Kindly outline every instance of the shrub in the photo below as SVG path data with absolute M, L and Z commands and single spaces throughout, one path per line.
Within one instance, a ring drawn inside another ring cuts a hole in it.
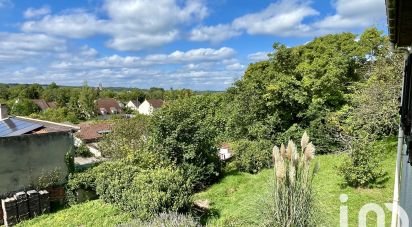
M 135 176 L 137 174 L 140 172 L 140 168 L 134 166 L 122 161 L 118 161 L 114 162 L 107 162 L 102 164 L 97 167 L 96 172 L 96 191 L 100 198 L 107 202 L 112 203 L 116 203 L 126 198 L 126 194 L 125 196 L 124 191 L 128 188 L 132 187 L 132 183 Z
M 215 145 L 218 130 L 213 119 L 216 114 L 216 109 L 211 107 L 215 102 L 213 96 L 196 96 L 188 98 L 181 99 L 171 102 L 153 115 L 153 136 L 154 146 L 158 150 L 160 155 L 165 155 L 167 158 L 185 171 L 185 175 L 192 180 L 195 189 L 200 189 L 216 181 L 220 175 L 221 171 L 221 165 Z
M 83 172 L 71 174 L 69 175 L 67 184 L 66 185 L 66 199 L 69 205 L 73 205 L 78 203 L 77 196 L 77 191 L 80 189 L 92 191 L 96 192 L 96 177 L 98 168 L 96 166 L 95 168 L 89 169 Z
M 191 202 L 191 186 L 187 180 L 179 169 L 175 169 L 171 168 L 162 168 L 144 171 L 135 176 L 132 183 L 132 186 L 126 189 L 124 193 L 125 196 L 122 202 L 120 202 L 121 206 L 127 210 L 132 212 L 136 217 L 143 219 L 149 218 L 158 213 L 172 211 L 176 212 L 179 211 L 186 211 L 189 209 Z
M 272 195 L 269 200 L 268 207 L 264 212 L 265 218 L 265 226 L 316 226 L 316 218 L 314 194 L 312 187 L 312 180 L 317 170 L 317 166 L 311 173 L 310 162 L 314 157 L 315 149 L 314 145 L 309 140 L 309 138 L 305 132 L 301 140 L 301 152 L 298 152 L 297 147 L 291 139 L 286 149 L 283 143 L 279 149 L 276 145 L 273 149 L 274 173 L 275 178 L 272 190 Z
M 119 119 L 113 120 L 112 128 L 110 133 L 103 138 L 99 145 L 100 150 L 103 156 L 112 158 L 113 159 L 120 159 L 128 157 L 133 155 L 139 152 L 145 145 L 148 136 L 148 132 L 151 126 L 150 125 L 149 117 L 142 115 L 136 115 L 136 117 L 129 119 Z
M 171 213 L 161 213 L 157 215 L 152 219 L 148 221 L 145 221 L 137 219 L 130 222 L 126 224 L 122 224 L 118 226 L 120 227 L 143 226 L 160 226 L 181 227 L 199 227 L 201 226 L 193 217 L 186 215 L 173 212 L 169 212 Z
M 339 172 L 344 178 L 347 185 L 354 187 L 373 187 L 380 186 L 382 182 L 386 180 L 387 173 L 383 171 L 382 167 L 380 164 L 381 156 L 381 152 L 375 149 L 372 142 L 368 141 L 365 137 L 361 139 L 356 139 L 352 142 L 350 154 L 343 164 L 339 168 Z
M 86 157 L 90 157 L 94 156 L 90 151 L 88 147 L 86 145 L 82 144 L 80 146 L 75 149 L 75 156 Z
M 133 216 L 145 220 L 160 212 L 175 211 L 187 211 L 190 205 L 191 186 L 180 169 L 172 167 L 160 167 L 153 169 L 148 169 L 144 170 L 127 162 L 120 161 L 102 164 L 96 167 L 96 191 L 100 198 L 107 202 L 115 204 L 125 211 L 131 212 Z
M 264 140 L 258 141 L 240 140 L 234 144 L 232 148 L 234 153 L 234 158 L 233 163 L 239 171 L 247 172 L 251 173 L 255 173 L 259 172 L 262 168 L 270 168 L 272 163 L 270 156 L 271 153 L 270 148 L 271 145 L 269 141 Z

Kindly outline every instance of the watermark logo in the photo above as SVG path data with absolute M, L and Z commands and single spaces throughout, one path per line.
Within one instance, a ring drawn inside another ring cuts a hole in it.
M 359 227 L 367 227 L 367 215 L 371 212 L 375 213 L 377 218 L 376 223 L 378 227 L 385 227 L 385 211 L 383 207 L 375 203 L 368 203 L 361 207 L 358 213 L 358 217 Z M 349 198 L 347 194 L 341 194 L 339 198 L 341 202 L 340 211 L 340 227 L 348 227 L 348 212 L 350 208 L 346 204 Z M 403 208 L 398 205 L 397 207 L 398 219 L 398 226 L 403 227 L 409 227 L 409 220 L 408 216 L 406 212 Z M 394 207 L 392 203 L 385 203 L 385 208 L 392 212 Z

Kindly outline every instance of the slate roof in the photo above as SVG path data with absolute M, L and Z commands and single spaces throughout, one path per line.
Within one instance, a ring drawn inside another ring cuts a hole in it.
M 137 100 L 132 101 L 134 100 L 129 101 L 131 102 L 135 105 L 133 106 L 139 107 L 140 106 L 140 102 Z

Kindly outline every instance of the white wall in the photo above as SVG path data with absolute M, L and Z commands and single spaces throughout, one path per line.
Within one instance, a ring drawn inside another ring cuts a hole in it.
M 135 106 L 132 101 L 129 101 L 126 106 L 127 107 L 135 111 L 138 111 L 138 107 Z
M 225 160 L 229 159 L 232 155 L 229 150 L 230 149 L 224 148 L 220 148 L 218 154 L 219 152 L 219 156 L 221 160 Z
M 139 106 L 138 110 L 140 114 L 149 115 L 151 115 L 153 112 L 153 108 L 147 100 L 146 100 Z

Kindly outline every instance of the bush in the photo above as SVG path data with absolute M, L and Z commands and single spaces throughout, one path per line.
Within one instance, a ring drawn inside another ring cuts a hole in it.
M 122 161 L 118 161 L 114 162 L 107 162 L 100 165 L 96 168 L 96 191 L 100 198 L 107 202 L 116 204 L 123 199 L 127 196 L 123 193 L 125 189 L 132 187 L 132 183 L 135 176 L 140 172 L 140 168 L 134 166 Z
M 95 168 L 89 169 L 83 172 L 71 174 L 69 175 L 67 184 L 66 185 L 66 199 L 69 205 L 73 205 L 78 203 L 79 202 L 77 198 L 77 191 L 81 189 L 95 192 L 96 190 L 96 177 L 98 168 L 96 166 Z
M 315 200 L 312 185 L 312 181 L 317 169 L 317 165 L 311 173 L 310 163 L 314 156 L 315 148 L 311 142 L 309 144 L 309 138 L 305 133 L 301 140 L 301 152 L 298 151 L 294 142 L 290 140 L 286 149 L 282 143 L 280 150 L 276 145 L 273 149 L 274 173 L 275 178 L 272 191 L 272 195 L 267 205 L 267 209 L 262 212 L 265 218 L 264 226 L 316 226 L 316 221 Z
M 70 111 L 67 107 L 61 107 L 57 108 L 50 108 L 38 113 L 31 114 L 30 117 L 45 120 L 56 122 L 64 122 L 79 123 L 79 121 L 77 118 L 75 113 Z
M 373 187 L 380 186 L 387 178 L 387 173 L 383 171 L 380 161 L 382 156 L 381 151 L 374 149 L 373 143 L 369 141 L 365 138 L 361 139 L 353 140 L 351 147 L 351 152 L 349 156 L 343 164 L 339 168 L 340 173 L 344 178 L 347 185 L 354 187 Z
M 240 140 L 233 144 L 232 150 L 233 148 L 234 158 L 233 163 L 236 167 L 237 170 L 244 172 L 255 173 L 259 172 L 262 168 L 270 168 L 272 164 L 271 157 L 271 149 L 270 151 L 271 143 L 265 140 L 258 141 Z
M 96 168 L 96 191 L 100 198 L 107 202 L 115 204 L 125 211 L 131 212 L 134 217 L 147 220 L 159 212 L 176 211 L 187 211 L 190 205 L 191 186 L 180 169 L 171 167 L 161 167 L 154 169 L 148 169 L 144 170 L 127 162 L 116 161 L 111 163 L 104 163 Z
M 215 141 L 217 136 L 217 129 L 214 120 L 216 109 L 210 107 L 214 106 L 215 101 L 213 96 L 196 96 L 188 98 L 182 99 L 171 102 L 153 115 L 153 135 L 154 147 L 159 150 L 159 155 L 163 155 L 178 166 L 182 167 L 185 172 L 186 177 L 191 179 L 195 189 L 201 189 L 217 180 L 221 172 L 221 163 L 219 159 L 215 145 Z
M 99 145 L 100 150 L 103 156 L 112 158 L 113 159 L 120 159 L 129 157 L 134 155 L 144 148 L 148 137 L 148 133 L 151 126 L 150 125 L 149 117 L 142 115 L 136 115 L 136 117 L 129 119 L 119 119 L 113 120 L 112 128 L 110 133 L 103 138 Z
M 193 217 L 173 212 L 169 213 L 161 213 L 155 216 L 154 218 L 149 221 L 144 221 L 137 219 L 130 222 L 126 224 L 122 224 L 118 226 L 120 227 L 143 226 L 160 226 L 181 227 L 199 227 L 201 226 Z
M 40 112 L 40 108 L 30 100 L 28 99 L 22 98 L 20 98 L 14 101 L 10 101 L 8 106 L 12 108 L 10 108 L 10 113 L 14 115 L 24 116 L 28 116 L 31 114 Z
M 75 149 L 75 156 L 80 157 L 78 156 L 83 157 L 90 157 L 94 156 L 93 153 L 91 153 L 89 149 L 86 145 L 82 144 L 80 146 Z

